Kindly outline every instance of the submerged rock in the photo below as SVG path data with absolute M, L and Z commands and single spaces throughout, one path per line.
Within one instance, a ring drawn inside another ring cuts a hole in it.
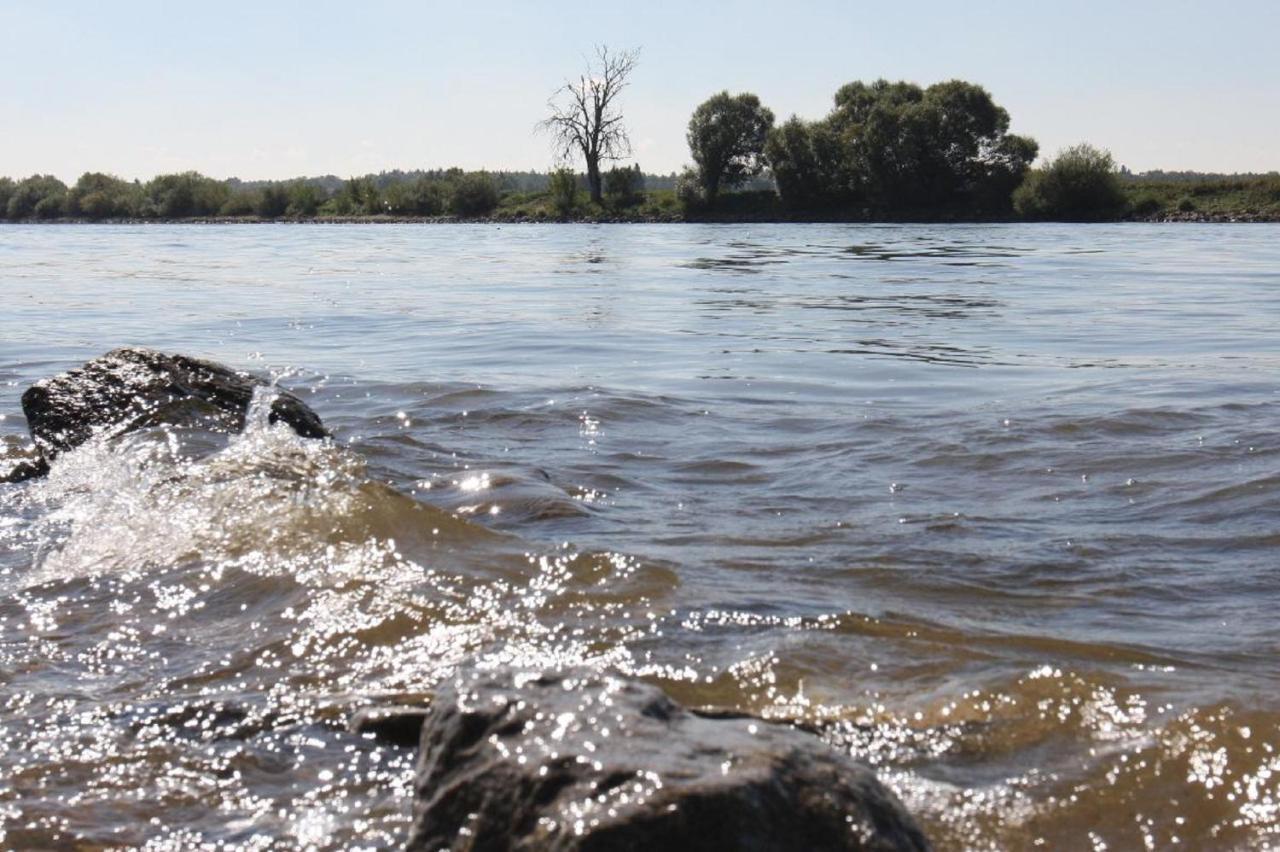
M 22 405 L 34 443 L 44 457 L 27 473 L 34 476 L 47 471 L 47 461 L 84 443 L 96 433 L 113 430 L 119 432 L 164 423 L 199 423 L 231 431 L 241 430 L 256 389 L 268 386 L 266 381 L 213 362 L 139 348 L 122 348 L 90 361 L 80 367 L 36 383 L 22 395 Z M 319 417 L 295 395 L 279 390 L 270 407 L 270 422 L 284 422 L 303 437 L 316 438 L 328 435 Z
M 43 457 L 36 457 L 20 460 L 15 463 L 11 460 L 0 461 L 0 484 L 7 483 L 17 483 L 47 475 L 49 471 L 48 463 Z
M 553 675 L 463 675 L 436 696 L 422 726 L 409 850 L 926 850 L 929 844 L 911 816 L 871 772 L 808 733 L 753 717 L 712 717 L 685 709 L 652 685 L 582 670 Z
M 416 746 L 420 739 L 422 729 L 429 711 L 424 707 L 400 706 L 362 708 L 348 721 L 348 730 L 359 735 L 369 735 L 380 741 L 399 746 Z

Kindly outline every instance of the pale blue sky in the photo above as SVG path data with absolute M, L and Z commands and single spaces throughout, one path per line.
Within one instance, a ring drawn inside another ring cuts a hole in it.
M 778 116 L 823 117 L 839 84 L 882 77 L 928 83 L 957 77 L 981 83 L 1012 113 L 1014 130 L 1038 138 L 1045 154 L 1084 139 L 1109 149 L 1128 167 L 1232 171 L 1280 169 L 1280 5 L 1276 0 L 1033 3 L 853 2 L 648 2 L 642 3 L 392 2 L 72 2 L 0 0 L 0 176 L 50 172 L 68 180 L 87 170 L 105 170 L 130 178 L 193 168 L 218 177 L 269 178 L 434 167 L 545 169 L 553 162 L 548 141 L 531 133 L 553 88 L 578 69 L 594 43 L 642 47 L 642 58 L 623 101 L 638 160 L 647 171 L 670 172 L 689 160 L 683 132 L 693 106 L 720 89 L 755 91 Z

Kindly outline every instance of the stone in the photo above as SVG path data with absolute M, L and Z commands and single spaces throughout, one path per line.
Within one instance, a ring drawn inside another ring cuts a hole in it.
M 371 736 L 380 742 L 399 746 L 412 747 L 418 744 L 423 726 L 429 711 L 424 707 L 396 705 L 388 707 L 371 707 L 359 709 L 348 722 L 348 730 L 358 735 Z
M 18 483 L 45 476 L 49 471 L 48 463 L 41 456 L 30 459 L 24 459 L 15 463 L 8 461 L 0 462 L 0 483 Z
M 654 685 L 585 669 L 556 673 L 462 673 L 436 693 L 422 726 L 409 850 L 707 850 L 711 852 L 763 852 L 773 850 L 926 850 L 930 845 L 908 811 L 872 772 L 811 734 L 786 725 L 735 714 L 707 715 L 681 707 Z
M 241 431 L 256 388 L 268 387 L 266 381 L 213 362 L 139 348 L 122 348 L 90 361 L 80 367 L 36 383 L 22 395 L 22 405 L 33 441 L 46 462 L 84 443 L 95 434 L 102 432 L 119 433 L 162 423 L 196 423 L 228 431 Z M 271 404 L 269 421 L 286 423 L 303 437 L 318 438 L 328 435 L 319 417 L 297 397 L 281 389 Z

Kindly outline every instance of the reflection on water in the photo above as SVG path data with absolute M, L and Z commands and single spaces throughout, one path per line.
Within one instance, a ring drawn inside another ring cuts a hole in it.
M 1264 848 L 1280 828 L 1280 713 L 1276 685 L 1280 459 L 1275 228 L 1187 226 L 300 227 L 10 227 L 0 232 L 0 465 L 24 451 L 18 396 L 28 383 L 126 342 L 183 351 L 286 377 L 336 431 L 333 443 L 306 442 L 260 423 L 231 440 L 187 432 L 141 434 L 69 453 L 47 481 L 0 489 L 0 847 L 393 846 L 404 837 L 413 754 L 347 733 L 344 720 L 361 705 L 422 700 L 459 664 L 585 665 L 615 668 L 660 683 L 680 700 L 796 719 L 878 769 L 918 813 L 940 849 Z

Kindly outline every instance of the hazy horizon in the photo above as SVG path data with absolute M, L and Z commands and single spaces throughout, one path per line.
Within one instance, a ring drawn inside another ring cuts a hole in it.
M 180 15 L 153 0 L 102 7 L 84 3 L 0 8 L 0 48 L 10 61 L 1 86 L 0 176 L 52 173 L 69 183 L 85 171 L 105 171 L 129 179 L 187 170 L 246 181 L 438 168 L 545 171 L 554 164 L 549 140 L 532 132 L 554 88 L 579 70 L 595 43 L 642 48 L 641 61 L 623 101 L 637 161 L 647 173 L 668 174 L 690 161 L 684 136 L 690 112 L 717 90 L 755 91 L 782 121 L 794 113 L 812 120 L 826 115 L 835 89 L 850 80 L 904 79 L 926 84 L 956 77 L 982 84 L 1013 117 L 1013 131 L 1037 138 L 1044 156 L 1082 140 L 1110 149 L 1119 164 L 1141 171 L 1269 172 L 1280 168 L 1280 59 L 1268 43 L 1280 25 L 1280 8 L 1255 1 L 1217 9 L 1190 2 L 1135 3 L 1117 11 L 1097 3 L 1042 10 L 1005 2 L 960 10 L 933 2 L 895 10 L 832 2 L 795 3 L 783 16 L 764 3 L 686 7 L 656 2 L 637 14 L 628 6 L 560 5 L 554 14 L 513 3 L 474 4 L 463 11 L 446 4 L 371 3 L 356 11 L 337 3 L 220 4 L 217 9 L 183 8 Z

